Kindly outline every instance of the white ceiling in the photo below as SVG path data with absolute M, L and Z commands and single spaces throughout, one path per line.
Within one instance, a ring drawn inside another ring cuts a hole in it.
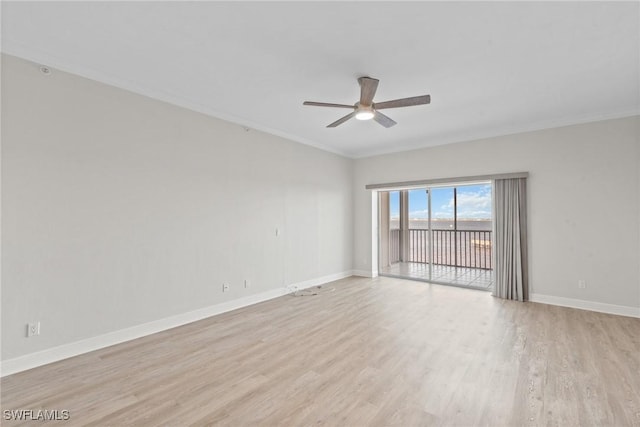
M 77 74 L 344 155 L 358 157 L 595 120 L 640 114 L 640 3 L 634 2 L 157 2 L 2 2 L 2 51 Z M 376 123 L 353 120 L 332 130 L 324 126 L 346 114 L 348 110 L 302 106 L 304 100 L 353 104 L 360 94 L 356 78 L 365 75 L 381 79 L 375 102 L 430 93 L 432 104 L 384 111 L 399 124 L 387 130 Z

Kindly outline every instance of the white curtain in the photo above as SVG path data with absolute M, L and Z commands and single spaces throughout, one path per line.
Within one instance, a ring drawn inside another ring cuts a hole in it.
M 526 178 L 515 178 L 511 179 L 494 179 L 493 201 L 495 224 L 494 242 L 495 280 L 493 295 L 500 298 L 524 301 L 528 300 L 528 283 L 526 193 Z

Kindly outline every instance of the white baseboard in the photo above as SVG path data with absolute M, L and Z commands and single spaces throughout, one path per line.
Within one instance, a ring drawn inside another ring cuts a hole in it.
M 624 306 L 577 299 L 531 293 L 529 297 L 530 302 L 542 303 L 547 304 L 593 311 L 624 316 L 640 318 L 640 307 Z
M 351 275 L 363 277 L 373 278 L 378 276 L 377 272 L 368 271 L 364 270 L 353 270 Z
M 290 293 L 295 289 L 303 289 L 341 279 L 352 275 L 351 270 L 340 273 L 329 275 L 256 294 L 158 320 L 59 346 L 0 362 L 0 378 L 9 375 L 100 349 L 170 329 L 230 311 L 282 296 Z

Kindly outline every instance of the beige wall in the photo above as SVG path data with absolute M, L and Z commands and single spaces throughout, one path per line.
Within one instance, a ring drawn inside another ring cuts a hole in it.
M 640 186 L 638 176 L 640 168 L 640 118 L 635 117 L 506 136 L 355 160 L 354 169 L 354 237 L 354 269 L 371 271 L 371 196 L 365 188 L 366 184 L 529 171 L 530 257 L 531 288 L 533 293 L 631 307 L 640 307 L 640 240 L 639 236 L 640 214 Z M 577 282 L 580 278 L 587 281 L 587 289 L 578 289 Z
M 44 77 L 34 64 L 9 56 L 2 56 L 2 356 L 3 360 L 292 284 L 350 270 L 352 265 L 352 160 L 232 124 L 62 72 Z M 25 338 L 26 322 L 40 319 L 42 332 L 39 337 Z M 223 281 L 232 284 L 228 293 L 221 292 Z M 250 288 L 244 289 L 243 280 L 250 279 Z

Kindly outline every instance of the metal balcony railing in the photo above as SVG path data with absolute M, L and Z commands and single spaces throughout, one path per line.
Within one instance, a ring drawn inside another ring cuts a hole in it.
M 493 269 L 492 254 L 492 231 L 466 230 L 448 230 L 432 230 L 433 236 L 433 264 L 438 265 L 487 269 Z M 428 236 L 429 230 L 425 229 L 408 229 L 409 240 L 408 253 L 403 261 L 421 263 L 431 263 L 429 257 Z M 400 229 L 390 230 L 390 255 L 392 263 L 400 261 Z

